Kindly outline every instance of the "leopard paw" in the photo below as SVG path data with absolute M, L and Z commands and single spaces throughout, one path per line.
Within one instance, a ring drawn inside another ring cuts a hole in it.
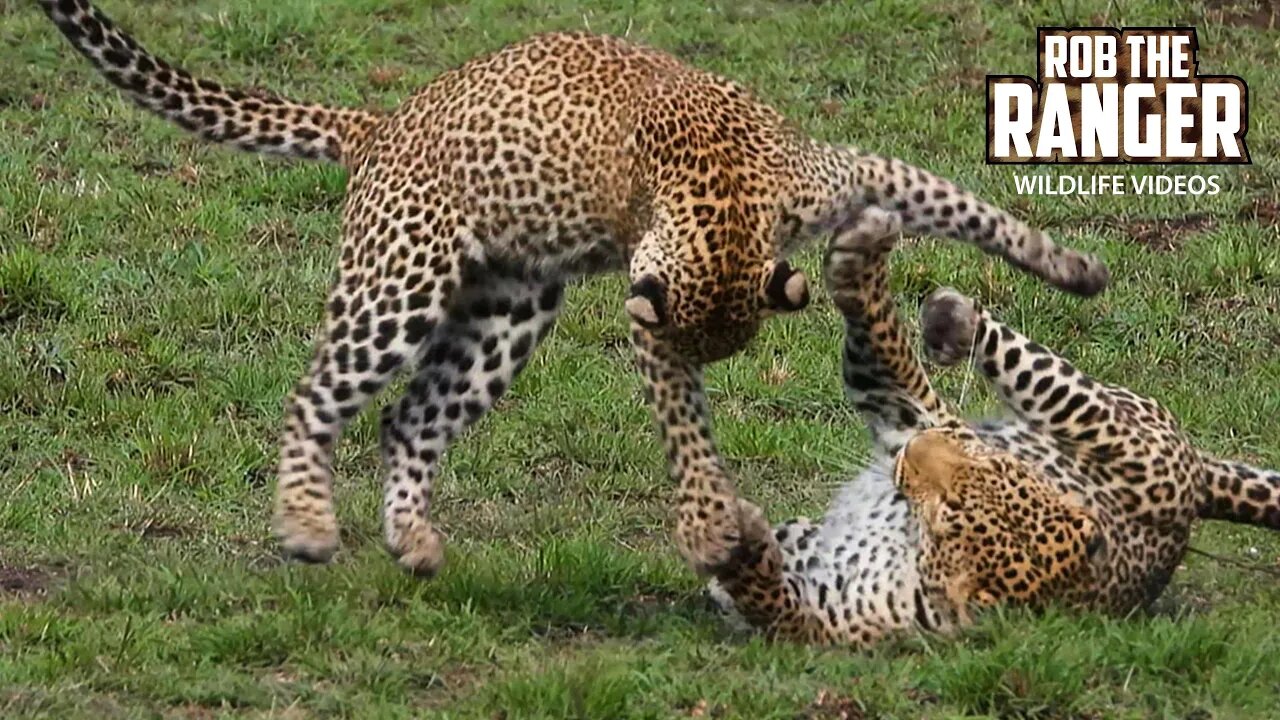
M 387 546 L 388 550 L 396 559 L 401 568 L 415 576 L 428 579 L 435 576 L 443 566 L 445 559 L 443 535 L 428 522 L 418 521 L 407 525 L 390 529 L 388 533 Z
M 900 214 L 879 207 L 869 206 L 836 227 L 828 246 L 830 252 L 878 253 L 891 249 L 902 230 L 902 220 Z
M 739 524 L 741 536 L 741 542 L 748 544 L 767 543 L 773 539 L 773 530 L 761 508 L 746 499 L 737 499 Z
M 951 288 L 940 288 L 932 293 L 925 301 L 921 310 L 921 323 L 926 353 L 933 362 L 945 366 L 954 365 L 971 355 L 979 318 L 979 311 L 976 302 Z
M 678 550 L 693 570 L 700 576 L 717 576 L 734 567 L 742 540 L 740 521 L 736 498 L 700 498 L 687 500 L 678 511 L 679 518 L 675 533 L 675 540 Z
M 276 513 L 273 519 L 273 531 L 281 545 L 284 554 L 288 557 L 311 563 L 327 563 L 337 551 L 340 541 L 336 518 L 331 510 L 320 510 L 312 508 L 302 509 L 283 505 Z

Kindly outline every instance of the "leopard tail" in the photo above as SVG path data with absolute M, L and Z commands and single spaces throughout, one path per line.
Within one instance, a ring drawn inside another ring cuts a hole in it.
M 849 148 L 846 152 L 846 172 L 851 171 L 851 191 L 860 195 L 861 203 L 899 213 L 905 233 L 946 237 L 974 244 L 986 253 L 1002 258 L 1012 265 L 1072 294 L 1087 297 L 1100 293 L 1109 283 L 1109 271 L 1099 257 L 1057 244 L 1047 233 L 1031 227 L 1010 213 L 981 199 L 947 180 L 898 159 L 866 153 Z
M 343 164 L 380 120 L 381 115 L 363 110 L 298 103 L 271 94 L 231 89 L 211 80 L 193 78 L 189 73 L 148 52 L 87 0 L 39 0 L 39 5 L 67 39 L 111 82 L 135 103 L 206 140 L 247 151 L 295 158 L 322 159 Z
M 1201 518 L 1228 521 L 1280 530 L 1280 472 L 1262 469 L 1240 462 L 1218 459 L 1202 454 L 1204 481 L 1198 513 Z

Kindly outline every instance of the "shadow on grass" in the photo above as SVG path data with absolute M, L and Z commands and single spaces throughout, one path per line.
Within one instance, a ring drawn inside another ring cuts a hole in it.
M 150 557 L 125 559 L 88 570 L 49 600 L 53 608 L 75 614 L 104 615 L 124 613 L 215 623 L 237 615 L 337 615 L 346 623 L 401 613 L 402 621 L 424 632 L 446 631 L 451 621 L 464 617 L 498 634 L 550 641 L 584 635 L 639 638 L 678 628 L 718 628 L 723 626 L 695 580 L 674 558 L 660 558 L 614 547 L 605 540 L 551 540 L 537 547 L 524 549 L 504 544 L 469 545 L 465 550 L 451 550 L 448 564 L 439 576 L 428 581 L 404 574 L 379 548 L 360 547 L 327 566 L 307 566 L 261 557 L 200 558 L 179 546 L 156 550 Z

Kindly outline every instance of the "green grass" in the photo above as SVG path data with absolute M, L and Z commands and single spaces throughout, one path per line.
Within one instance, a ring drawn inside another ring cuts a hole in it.
M 340 447 L 338 496 L 345 548 L 330 568 L 281 564 L 266 530 L 282 397 L 305 367 L 334 257 L 343 172 L 326 166 L 281 164 L 207 147 L 126 104 L 78 58 L 29 2 L 0 2 L 0 444 L 0 717 L 674 717 L 853 717 L 1220 718 L 1272 716 L 1280 705 L 1280 582 L 1274 577 L 1191 555 L 1156 614 L 1120 620 L 1070 614 L 992 616 L 956 642 L 914 639 L 867 654 L 770 644 L 726 630 L 667 541 L 669 486 L 626 348 L 621 278 L 596 279 L 573 288 L 563 320 L 504 401 L 449 456 L 435 514 L 451 536 L 447 570 L 429 584 L 403 576 L 380 549 L 375 411 L 361 415 Z M 748 84 L 814 134 L 894 154 L 948 176 L 1108 260 L 1115 281 L 1104 297 L 1080 302 L 955 244 L 924 242 L 897 255 L 894 275 L 908 307 L 940 283 L 962 288 L 1099 377 L 1162 398 L 1206 448 L 1280 467 L 1280 238 L 1274 209 L 1280 201 L 1280 34 L 1236 21 L 1248 15 L 1171 2 L 937 0 L 923 3 L 694 2 L 409 1 L 108 0 L 104 8 L 154 49 L 202 74 L 314 100 L 389 106 L 443 69 L 538 29 L 587 27 L 637 37 Z M 983 74 L 1034 71 L 1034 25 L 1199 25 L 1201 71 L 1242 75 L 1250 84 L 1250 167 L 1217 169 L 1225 190 L 1215 197 L 1016 198 L 1010 168 L 983 165 Z M 865 447 L 862 427 L 839 393 L 837 318 L 821 296 L 806 313 L 772 322 L 751 350 L 708 371 L 719 439 L 744 488 L 776 517 L 819 511 Z M 1276 566 L 1280 544 L 1270 533 L 1219 525 L 1200 529 L 1194 545 L 1242 561 Z M 1162 249 L 1133 239 L 1136 221 L 1197 213 L 1213 220 Z M 982 385 L 955 371 L 939 375 L 940 389 L 975 414 L 996 409 Z M 808 250 L 800 264 L 816 278 L 817 252 Z

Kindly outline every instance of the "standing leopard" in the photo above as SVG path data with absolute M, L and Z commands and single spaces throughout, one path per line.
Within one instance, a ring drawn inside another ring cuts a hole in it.
M 720 573 L 711 583 L 712 594 L 726 610 L 773 635 L 810 642 L 867 646 L 888 635 L 913 630 L 947 632 L 972 622 L 971 611 L 1006 601 L 1040 607 L 1050 602 L 1120 614 L 1151 605 L 1185 555 L 1192 524 L 1201 517 L 1280 529 L 1280 473 L 1215 458 L 1194 448 L 1169 412 L 1153 400 L 1088 377 L 1064 359 L 997 320 L 977 303 L 948 288 L 935 291 L 922 306 L 922 330 L 927 354 L 941 366 L 969 360 L 1013 413 L 1010 419 L 969 424 L 953 415 L 934 391 L 897 316 L 888 284 L 887 257 L 903 224 L 897 214 L 872 208 L 833 236 L 826 259 L 826 282 L 846 325 L 842 372 L 846 393 L 869 425 L 878 459 L 838 493 L 823 521 L 794 520 L 770 529 L 761 510 L 743 500 L 735 508 L 743 527 L 739 566 Z
M 396 108 L 385 112 L 329 107 L 232 89 L 192 75 L 149 53 L 86 0 L 38 0 L 41 7 L 76 49 L 137 104 L 208 140 L 248 151 L 337 162 L 348 170 L 338 268 L 311 365 L 289 398 L 279 460 L 274 528 L 287 554 L 327 562 L 340 545 L 332 498 L 332 454 L 343 428 L 403 368 L 415 373 L 405 394 L 381 413 L 385 544 L 407 570 L 430 576 L 443 562 L 443 543 L 429 516 L 433 483 L 449 443 L 493 406 L 519 373 L 560 312 L 563 284 L 576 276 L 627 269 L 632 284 L 626 301 L 636 358 L 667 447 L 673 477 L 680 477 L 675 540 L 684 557 L 701 573 L 727 566 L 739 539 L 737 517 L 723 511 L 737 496 L 713 443 L 700 366 L 737 352 L 755 335 L 763 317 L 804 307 L 809 296 L 805 277 L 783 260 L 805 239 L 829 230 L 870 205 L 892 208 L 914 232 L 963 239 L 1069 292 L 1092 296 L 1107 284 L 1106 268 L 1092 257 L 1057 246 L 1047 236 L 942 179 L 899 161 L 812 140 L 737 84 L 684 65 L 668 54 L 612 37 L 575 33 L 540 34 L 446 71 Z

